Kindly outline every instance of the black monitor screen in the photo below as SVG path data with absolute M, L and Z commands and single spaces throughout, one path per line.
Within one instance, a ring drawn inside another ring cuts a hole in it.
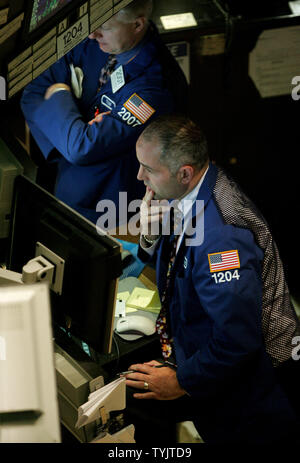
M 33 4 L 32 11 L 29 28 L 29 32 L 32 32 L 34 30 L 51 17 L 59 10 L 67 4 L 71 2 L 71 0 L 34 0 Z
M 15 184 L 10 235 L 9 254 L 7 261 L 8 269 L 21 273 L 24 265 L 36 255 L 36 244 L 40 243 L 64 261 L 64 274 L 61 295 L 51 291 L 52 320 L 100 353 L 109 353 L 111 348 L 113 329 L 115 296 L 118 278 L 122 274 L 121 261 L 121 247 L 118 242 L 108 235 L 98 233 L 94 224 L 90 222 L 40 187 L 23 176 L 17 176 Z

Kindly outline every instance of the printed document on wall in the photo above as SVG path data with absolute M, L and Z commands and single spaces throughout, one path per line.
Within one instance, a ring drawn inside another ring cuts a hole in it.
M 258 40 L 255 49 L 250 53 L 249 60 L 249 74 L 263 98 L 291 94 L 293 77 L 300 75 L 300 26 L 292 26 L 263 31 Z

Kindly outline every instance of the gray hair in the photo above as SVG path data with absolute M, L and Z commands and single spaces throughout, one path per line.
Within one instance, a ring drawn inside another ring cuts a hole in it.
M 130 4 L 123 8 L 116 14 L 116 18 L 123 23 L 131 23 L 137 18 L 141 16 L 145 16 L 149 20 L 151 16 L 153 7 L 153 0 L 133 0 Z
M 153 122 L 148 125 L 141 135 L 141 138 L 147 141 L 157 140 L 161 147 L 160 162 L 168 167 L 172 175 L 176 175 L 180 167 L 184 165 L 193 165 L 197 170 L 201 170 L 205 165 L 209 159 L 207 140 L 205 135 L 201 129 L 191 120 L 183 116 L 173 115 L 164 115 L 156 118 Z

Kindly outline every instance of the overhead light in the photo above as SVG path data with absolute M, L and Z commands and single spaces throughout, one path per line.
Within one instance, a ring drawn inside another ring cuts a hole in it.
M 197 22 L 195 18 L 193 13 L 189 12 L 189 13 L 176 14 L 172 15 L 162 16 L 160 18 L 163 25 L 164 29 L 168 30 L 171 29 L 181 28 L 197 26 Z

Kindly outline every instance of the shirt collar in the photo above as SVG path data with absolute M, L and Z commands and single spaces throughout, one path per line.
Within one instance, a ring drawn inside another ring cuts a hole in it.
M 149 30 L 148 30 L 145 35 L 143 39 L 133 48 L 128 51 L 126 51 L 117 55 L 116 56 L 118 65 L 125 65 L 133 59 L 141 50 L 142 49 L 149 38 Z

